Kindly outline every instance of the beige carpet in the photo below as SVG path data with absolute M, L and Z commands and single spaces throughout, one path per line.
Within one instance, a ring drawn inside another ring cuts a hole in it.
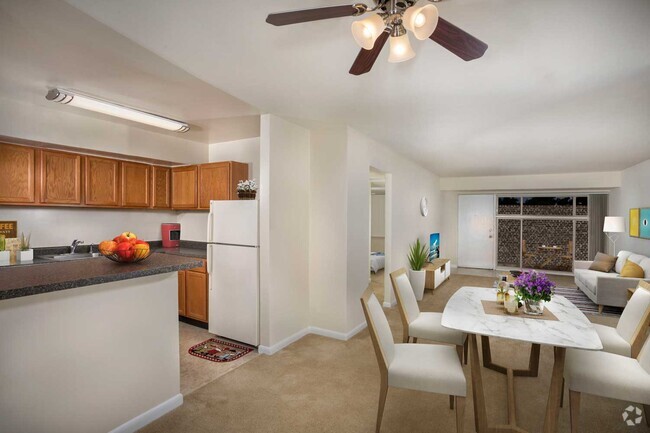
M 188 395 L 183 406 L 143 429 L 149 432 L 373 432 L 376 416 L 379 381 L 377 361 L 366 329 L 346 343 L 310 334 L 274 356 L 260 356 Z M 455 432 L 454 413 L 448 409 L 448 396 L 395 389 L 390 388 L 381 432 Z M 552 364 L 552 348 L 542 346 L 539 378 L 516 378 L 518 424 L 532 433 L 541 431 Z M 646 425 L 627 427 L 620 416 L 629 403 L 588 396 L 583 396 L 580 432 L 621 432 L 634 433 L 650 431 Z M 506 377 L 485 369 L 483 375 L 490 423 L 503 423 L 506 419 Z M 421 305 L 422 310 L 440 311 L 451 294 L 460 287 L 466 285 L 486 286 L 492 284 L 493 278 L 458 275 L 453 276 L 434 293 L 427 291 Z M 522 367 L 527 365 L 528 345 L 504 340 L 494 340 L 492 346 L 494 361 Z M 399 316 L 395 309 L 388 309 L 387 314 L 397 342 L 402 334 Z M 465 432 L 474 432 L 471 397 L 466 407 Z M 567 403 L 560 416 L 560 432 L 569 432 L 569 412 Z M 589 316 L 595 322 L 614 325 L 617 318 Z M 572 280 L 565 277 L 556 279 L 560 285 L 567 286 Z M 465 367 L 468 379 L 469 370 Z

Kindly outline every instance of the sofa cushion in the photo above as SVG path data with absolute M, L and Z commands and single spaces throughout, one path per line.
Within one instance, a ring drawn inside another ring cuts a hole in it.
M 633 253 L 628 251 L 619 251 L 618 256 L 615 267 L 615 271 L 620 274 L 624 265 L 627 260 Z
M 644 278 L 645 272 L 643 268 L 639 264 L 635 263 L 628 259 L 622 270 L 620 274 L 621 277 L 634 278 Z
M 617 257 L 608 255 L 603 253 L 598 252 L 595 257 L 594 260 L 588 270 L 598 271 L 607 273 L 611 271 L 614 267 L 617 261 Z

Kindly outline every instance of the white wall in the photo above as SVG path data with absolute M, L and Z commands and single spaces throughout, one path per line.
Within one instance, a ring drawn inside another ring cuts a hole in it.
M 609 202 L 609 215 L 616 216 L 623 216 L 626 220 L 626 228 L 627 232 L 621 235 L 616 244 L 616 250 L 629 250 L 638 253 L 650 256 L 650 240 L 646 239 L 634 238 L 629 236 L 629 209 L 633 208 L 650 207 L 650 159 L 622 172 L 622 183 L 620 188 L 615 189 L 610 193 Z
M 385 233 L 385 195 L 371 195 L 371 237 L 383 237 Z
M 259 181 L 260 165 L 260 137 L 225 142 L 213 143 L 209 145 L 209 162 L 230 161 L 235 161 L 249 164 L 249 178 L 253 178 Z
M 310 298 L 310 326 L 341 332 L 348 332 L 346 313 L 347 275 L 347 177 L 346 168 L 347 136 L 345 127 L 311 131 L 310 145 L 310 255 L 309 268 Z
M 0 352 L 3 358 L 0 367 L 0 431 L 20 433 L 44 432 L 61 433 L 108 432 L 161 404 L 167 403 L 148 418 L 148 422 L 181 404 L 177 308 L 177 277 L 175 273 L 158 275 L 0 301 Z M 132 431 L 143 426 L 136 423 L 124 431 Z
M 265 187 L 260 190 L 260 242 L 261 344 L 268 349 L 297 333 L 302 331 L 309 326 L 309 183 L 309 130 L 272 115 L 263 115 L 261 119 L 260 163 L 260 181 Z
M 385 286 L 387 295 L 391 293 L 388 273 L 402 267 L 408 267 L 407 257 L 409 245 L 418 238 L 424 242 L 428 242 L 429 233 L 441 231 L 441 196 L 439 188 L 439 177 L 384 145 L 365 136 L 352 128 L 348 128 L 348 304 L 350 308 L 348 322 L 350 329 L 364 321 L 360 306 L 359 299 L 368 284 L 369 206 L 368 196 L 369 192 L 368 178 L 370 165 L 387 174 L 387 197 L 391 196 L 390 205 L 390 217 L 386 216 L 386 231 L 390 230 L 390 244 L 386 245 L 387 261 Z M 419 209 L 420 198 L 428 197 L 430 211 L 428 217 L 421 217 Z

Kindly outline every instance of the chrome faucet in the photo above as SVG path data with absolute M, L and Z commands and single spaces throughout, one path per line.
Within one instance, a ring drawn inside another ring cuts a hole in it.
M 83 244 L 84 242 L 83 240 L 79 240 L 75 239 L 72 243 L 71 246 L 71 250 L 70 254 L 75 254 L 76 247 L 80 244 Z

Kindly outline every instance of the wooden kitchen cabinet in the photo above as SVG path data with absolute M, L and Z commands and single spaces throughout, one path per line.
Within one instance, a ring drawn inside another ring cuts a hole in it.
M 206 272 L 205 260 L 203 266 L 185 271 L 180 271 L 178 274 L 179 315 L 203 322 L 208 322 L 208 275 Z
M 210 200 L 234 200 L 238 199 L 236 192 L 237 182 L 248 179 L 248 164 L 230 161 L 226 162 L 219 162 L 199 165 L 199 209 L 208 209 L 210 205 Z
M 172 207 L 175 209 L 196 209 L 198 206 L 198 196 L 197 192 L 198 186 L 198 167 L 195 165 L 191 166 L 172 167 Z
M 185 288 L 186 271 L 179 271 L 178 274 L 178 314 L 182 316 L 186 316 L 186 286 Z
M 111 159 L 92 156 L 85 156 L 85 204 L 88 205 L 106 207 L 116 207 L 120 205 L 120 188 L 119 161 Z
M 48 150 L 39 150 L 39 163 L 40 197 L 39 202 L 47 204 L 59 204 L 80 205 L 82 202 L 82 156 L 78 154 Z
M 158 209 L 167 209 L 171 208 L 171 169 L 167 167 L 153 166 L 152 169 L 152 207 Z
M 137 207 L 146 208 L 151 206 L 151 194 L 150 190 L 152 166 L 146 164 L 122 161 L 120 162 L 121 184 L 121 206 L 126 207 Z
M 9 144 L 0 143 L 0 203 L 19 203 L 26 204 L 35 202 L 35 149 L 23 146 L 17 146 Z

